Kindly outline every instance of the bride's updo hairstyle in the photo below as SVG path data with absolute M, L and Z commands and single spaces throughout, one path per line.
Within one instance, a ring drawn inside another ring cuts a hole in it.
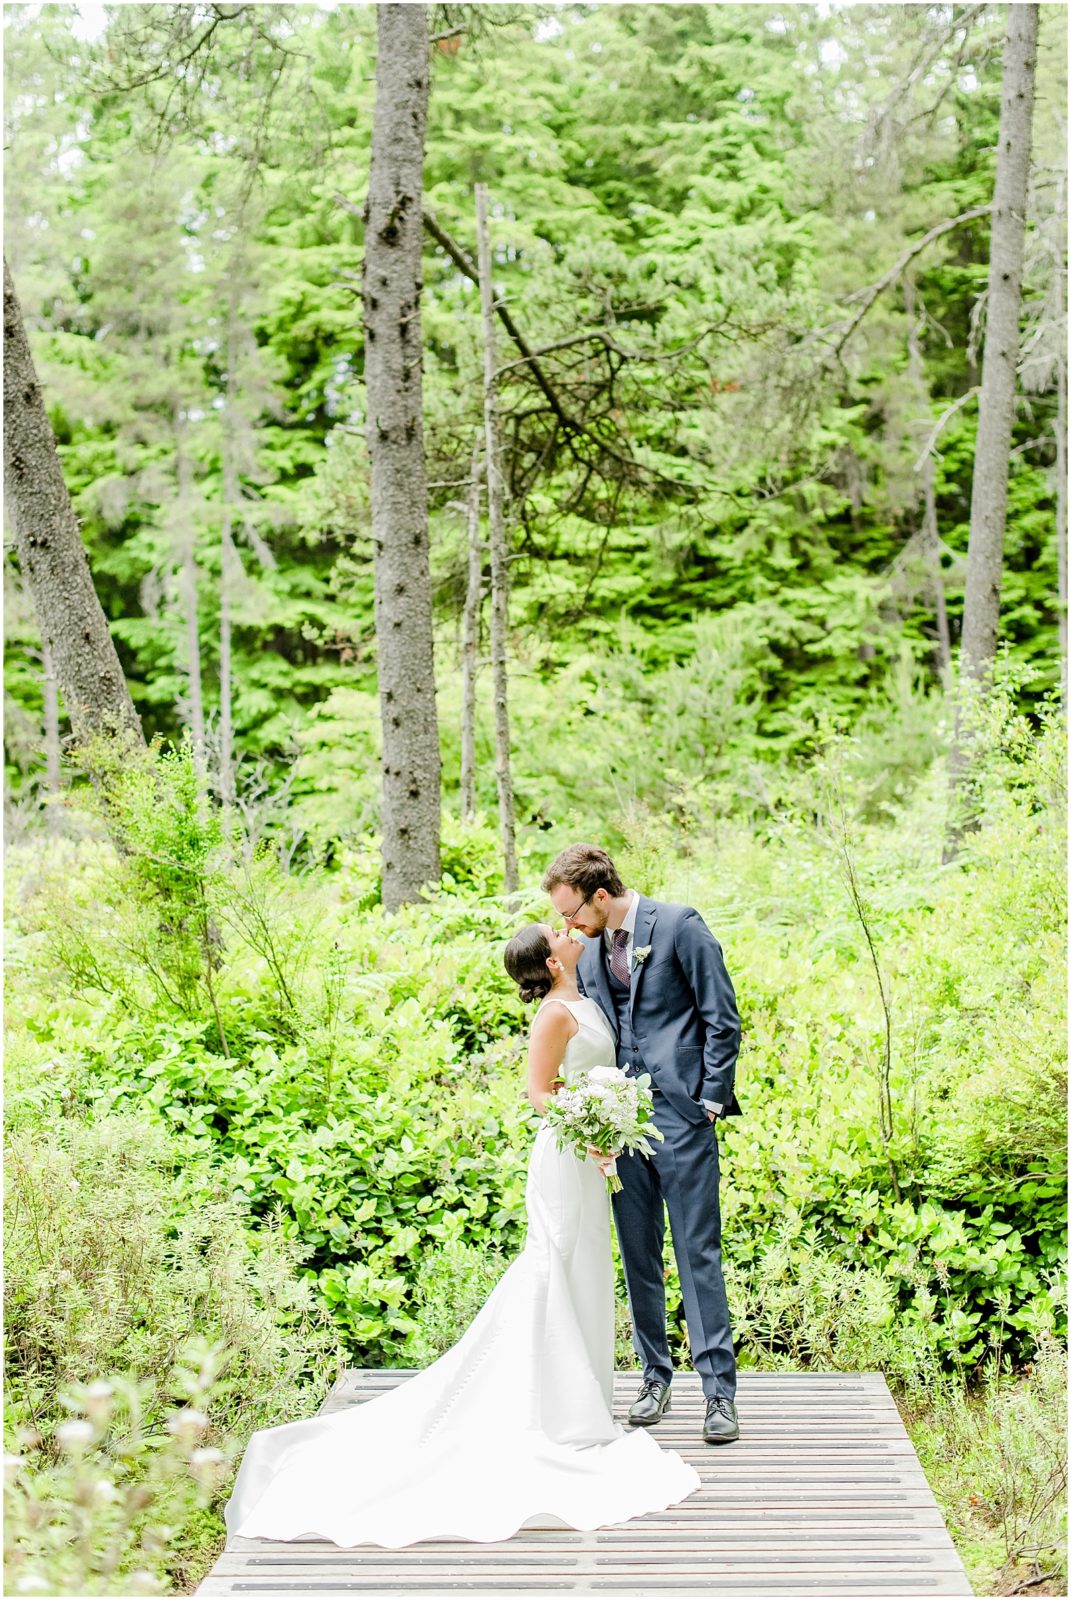
M 509 976 L 517 983 L 521 1000 L 527 1003 L 540 999 L 549 992 L 553 980 L 546 964 L 551 955 L 551 948 L 542 924 L 533 923 L 520 930 L 510 941 L 504 952 L 504 965 Z

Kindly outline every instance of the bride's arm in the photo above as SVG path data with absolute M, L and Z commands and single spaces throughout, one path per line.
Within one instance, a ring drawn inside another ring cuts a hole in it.
M 568 1042 L 578 1031 L 577 1023 L 565 1006 L 555 1003 L 543 1007 L 534 1019 L 529 1040 L 527 1093 L 530 1101 L 540 1115 L 544 1112 L 546 1101 L 558 1082 L 559 1072 Z

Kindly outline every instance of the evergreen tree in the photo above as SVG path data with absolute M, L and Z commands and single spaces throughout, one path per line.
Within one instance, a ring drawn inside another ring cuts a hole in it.
M 712 626 L 734 629 L 749 737 L 772 762 L 809 747 L 816 719 L 862 715 L 906 672 L 933 686 L 961 628 L 982 325 L 999 114 L 1001 15 L 995 8 L 723 6 L 602 6 L 541 17 L 528 8 L 475 8 L 432 46 L 421 305 L 432 618 L 443 645 L 462 627 L 470 561 L 464 501 L 481 409 L 481 336 L 471 186 L 489 184 L 503 474 L 510 510 L 510 667 L 550 682 L 574 654 L 628 638 L 643 676 L 708 653 Z M 97 589 L 146 732 L 173 735 L 193 719 L 191 664 L 200 661 L 205 754 L 224 794 L 286 778 L 317 792 L 325 737 L 359 752 L 350 828 L 375 821 L 377 653 L 364 337 L 357 300 L 372 133 L 376 18 L 370 8 L 230 7 L 206 40 L 196 7 L 117 7 L 96 50 L 73 38 L 64 8 L 7 9 L 7 223 L 33 353 Z M 1000 639 L 1036 674 L 1025 703 L 1057 681 L 1063 560 L 1059 526 L 1058 365 L 1042 355 L 1062 317 L 1063 10 L 1045 6 L 1040 19 L 1037 156 L 1028 197 L 1022 393 L 1011 436 Z M 20 622 L 9 645 L 9 694 L 28 720 L 8 752 L 14 767 L 37 773 L 46 720 L 41 641 Z M 494 806 L 489 707 L 477 701 L 478 807 Z M 184 440 L 192 544 L 179 525 L 175 407 Z M 461 781 L 458 729 L 442 727 L 447 796 Z M 538 789 L 518 779 L 518 826 L 543 816 Z M 455 693 L 449 652 L 437 651 L 444 716 Z

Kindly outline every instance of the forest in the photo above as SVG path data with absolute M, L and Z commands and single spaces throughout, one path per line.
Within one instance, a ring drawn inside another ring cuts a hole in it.
M 549 915 L 541 873 L 575 839 L 605 845 L 638 890 L 697 907 L 722 944 L 743 1020 L 736 1117 L 720 1133 L 727 1286 L 741 1367 L 884 1372 L 977 1593 L 1066 1593 L 1066 1359 L 1067 13 L 1062 4 L 197 4 L 5 5 L 5 1555 L 8 1593 L 191 1593 L 223 1547 L 221 1510 L 251 1431 L 311 1414 L 342 1366 L 421 1366 L 453 1344 L 524 1239 L 524 1170 L 536 1120 L 522 1088 L 528 1012 L 501 968 L 517 922 Z M 688 1361 L 677 1270 L 667 1254 L 671 1335 Z M 617 1364 L 634 1364 L 622 1291 Z

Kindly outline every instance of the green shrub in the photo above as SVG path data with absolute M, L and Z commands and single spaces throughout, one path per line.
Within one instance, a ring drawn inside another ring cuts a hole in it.
M 422 1367 L 435 1360 L 455 1343 L 470 1325 L 504 1272 L 508 1263 L 501 1253 L 454 1241 L 423 1257 L 412 1285 L 413 1328 L 401 1353 L 400 1364 Z
M 933 1383 L 928 1394 L 916 1392 L 901 1407 L 923 1466 L 977 1593 L 999 1594 L 1040 1592 L 1065 1593 L 1067 1577 L 1066 1522 L 1067 1458 L 1066 1397 L 1067 1353 L 1059 1341 L 1044 1334 L 1022 1372 L 1013 1376 L 995 1357 L 983 1382 L 971 1389 L 950 1377 Z
M 877 1360 L 892 1373 L 909 1371 L 923 1348 L 949 1372 L 984 1367 L 997 1325 L 1010 1358 L 1022 1362 L 1060 1305 L 1064 1237 L 1062 727 L 1051 717 L 1031 732 L 1000 690 L 988 701 L 986 807 L 957 864 L 941 865 L 945 772 L 916 766 L 900 797 L 875 801 L 873 749 L 856 740 L 828 739 L 809 770 L 786 780 L 761 826 L 726 814 L 703 779 L 673 777 L 674 821 L 630 797 L 602 837 L 628 830 L 621 859 L 636 887 L 696 903 L 723 944 L 745 1024 L 737 1087 L 745 1114 L 720 1128 L 726 1251 L 746 1360 Z M 538 868 L 571 834 L 529 831 L 522 843 L 528 881 L 519 913 L 503 905 L 493 829 L 483 822 L 444 828 L 446 879 L 425 901 L 390 917 L 379 907 L 375 850 L 357 833 L 337 853 L 335 869 L 298 875 L 235 837 L 214 857 L 212 995 L 203 982 L 195 1011 L 153 988 L 139 929 L 150 916 L 158 943 L 170 938 L 162 908 L 175 897 L 165 860 L 150 874 L 93 840 L 70 844 L 51 870 L 21 851 L 12 859 L 10 1094 L 15 1121 L 44 1114 L 43 1064 L 83 1114 L 142 1111 L 225 1163 L 235 1192 L 261 1222 L 279 1206 L 284 1236 L 300 1244 L 353 1361 L 394 1363 L 414 1332 L 414 1288 L 426 1259 L 455 1245 L 514 1254 L 523 1241 L 523 1177 L 534 1121 L 524 1096 L 523 1043 L 528 1017 L 501 971 L 501 948 L 519 917 L 539 915 Z M 156 780 L 179 785 L 156 838 L 152 784 L 127 791 L 129 853 L 166 851 L 178 817 L 193 817 L 189 776 L 178 762 Z M 867 1307 L 892 1306 L 895 1336 L 863 1340 Z M 674 1341 L 682 1345 L 678 1283 L 670 1267 L 666 1293 Z M 889 1007 L 891 1055 L 884 1072 L 885 1026 L 868 933 Z M 581 752 L 564 724 L 562 765 L 574 770 Z M 850 859 L 867 929 L 844 880 Z
M 153 1385 L 118 1377 L 72 1386 L 58 1398 L 63 1417 L 48 1438 L 29 1425 L 10 1426 L 7 1439 L 17 1447 L 5 1453 L 5 1592 L 19 1594 L 161 1594 L 195 1587 L 223 1543 L 217 1505 L 223 1484 L 231 1477 L 228 1452 L 208 1443 L 218 1353 L 211 1348 L 190 1346 L 175 1363 L 168 1384 L 186 1403 L 152 1417 Z
M 299 1275 L 302 1254 L 273 1218 L 254 1233 L 244 1204 L 227 1171 L 151 1117 L 112 1113 L 86 1124 L 75 1111 L 38 1128 L 23 1126 L 11 1134 L 7 1150 L 5 1316 L 8 1375 L 5 1425 L 8 1451 L 23 1458 L 14 1474 L 7 1520 L 8 1560 L 19 1592 L 108 1593 L 115 1582 L 131 1593 L 172 1582 L 178 1565 L 204 1566 L 222 1541 L 219 1509 L 235 1457 L 252 1431 L 313 1411 L 338 1370 L 337 1342 L 311 1285 Z M 175 1408 L 190 1404 L 207 1412 L 207 1426 L 169 1444 L 164 1422 Z M 64 1423 L 72 1417 L 92 1425 L 90 1442 L 66 1446 Z M 222 1460 L 203 1456 L 190 1474 L 192 1449 L 218 1450 Z

